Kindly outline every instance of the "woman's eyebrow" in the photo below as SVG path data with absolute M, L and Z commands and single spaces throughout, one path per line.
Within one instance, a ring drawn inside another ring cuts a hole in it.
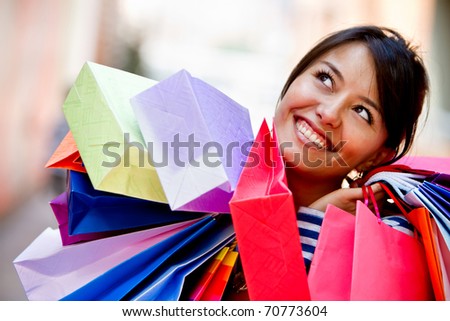
M 375 109 L 380 113 L 381 113 L 381 109 L 379 105 L 369 98 L 365 96 L 359 96 L 360 99 L 364 101 Z
M 336 75 L 342 82 L 344 82 L 344 78 L 342 74 L 336 66 L 330 62 L 325 60 L 320 62 L 328 66 Z

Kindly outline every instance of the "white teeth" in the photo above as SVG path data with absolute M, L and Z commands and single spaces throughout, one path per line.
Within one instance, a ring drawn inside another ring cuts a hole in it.
M 306 138 L 316 145 L 319 149 L 325 148 L 326 144 L 322 137 L 316 133 L 306 124 L 302 121 L 296 123 L 296 127 L 299 132 Z
M 324 146 L 320 140 L 317 140 L 313 142 L 321 148 L 324 148 Z

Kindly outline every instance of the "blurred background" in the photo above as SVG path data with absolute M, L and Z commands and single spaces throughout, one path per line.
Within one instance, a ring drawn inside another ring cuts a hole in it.
M 29 245 L 47 226 L 56 227 L 56 223 L 48 203 L 59 194 L 64 186 L 64 173 L 44 168 L 45 163 L 68 130 L 62 112 L 62 105 L 66 95 L 85 61 L 91 61 L 161 80 L 183 68 L 214 86 L 250 110 L 254 132 L 264 117 L 271 119 L 281 88 L 290 71 L 307 50 L 321 38 L 330 32 L 357 24 L 378 24 L 396 29 L 418 46 L 429 71 L 432 85 L 429 114 L 426 126 L 421 130 L 412 154 L 450 157 L 450 66 L 448 55 L 450 48 L 450 0 L 342 0 L 338 1 L 328 0 L 112 0 L 0 0 L 0 40 L 3 48 L 0 52 L 0 144 L 2 156 L 0 162 L 0 300 L 27 300 L 12 263 L 13 259 Z

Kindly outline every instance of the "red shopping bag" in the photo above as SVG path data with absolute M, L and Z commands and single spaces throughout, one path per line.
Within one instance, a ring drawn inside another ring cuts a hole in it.
M 426 258 L 430 274 L 430 277 L 434 293 L 435 299 L 440 301 L 445 299 L 443 273 L 439 251 L 438 238 L 436 234 L 436 230 L 433 228 L 432 219 L 428 210 L 424 207 L 420 207 L 408 212 L 402 207 L 401 203 L 392 191 L 391 191 L 383 184 L 381 185 L 405 216 L 414 226 L 419 233 L 419 235 L 424 246 Z
M 283 162 L 277 144 L 275 133 L 271 136 L 266 122 L 264 121 L 250 151 L 249 157 L 240 177 L 234 195 L 230 202 L 230 207 L 240 255 L 250 300 L 310 300 L 305 267 L 302 254 L 292 194 L 287 186 Z
M 355 239 L 353 257 L 351 291 L 350 300 L 392 300 L 401 301 L 412 300 L 416 301 L 423 300 L 435 300 L 423 245 L 416 236 L 412 237 L 389 226 L 380 221 L 378 212 L 375 216 L 366 205 L 358 200 L 357 205 L 355 225 Z M 378 210 L 374 201 L 375 212 Z
M 417 236 L 412 237 L 385 224 L 363 202 L 357 201 L 356 217 L 331 205 L 327 209 L 325 214 L 308 278 L 312 300 L 433 300 L 434 296 L 431 284 L 424 248 Z M 373 204 L 377 212 L 376 203 Z
M 312 300 L 322 301 L 333 300 L 350 300 L 354 242 L 355 230 L 355 216 L 333 205 L 328 205 L 324 217 L 321 229 L 308 276 L 308 281 Z

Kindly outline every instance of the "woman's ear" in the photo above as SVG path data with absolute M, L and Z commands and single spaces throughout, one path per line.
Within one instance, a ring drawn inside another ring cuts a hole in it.
M 395 155 L 395 151 L 390 148 L 384 147 L 383 147 L 371 157 L 367 160 L 356 167 L 357 172 L 366 172 L 379 165 L 392 159 Z

